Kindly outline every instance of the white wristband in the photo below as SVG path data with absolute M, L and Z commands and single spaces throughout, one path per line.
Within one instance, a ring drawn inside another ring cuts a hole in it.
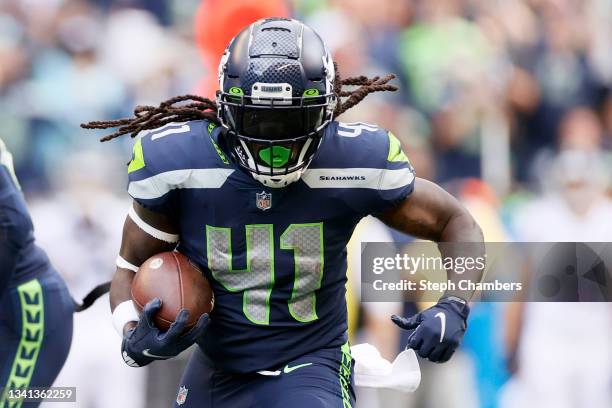
M 123 338 L 124 333 L 123 332 L 124 328 L 127 323 L 132 321 L 137 322 L 139 319 L 138 313 L 132 301 L 128 300 L 123 302 L 116 306 L 115 310 L 113 311 L 112 316 L 113 325 L 118 334 Z
M 138 272 L 139 267 L 130 263 L 123 258 L 119 254 L 116 259 L 116 266 L 123 269 L 127 269 L 130 270 L 134 272 Z

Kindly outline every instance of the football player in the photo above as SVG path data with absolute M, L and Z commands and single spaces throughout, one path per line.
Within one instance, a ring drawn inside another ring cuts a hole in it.
M 72 339 L 74 303 L 63 280 L 51 265 L 44 251 L 35 245 L 32 224 L 26 205 L 13 169 L 12 157 L 0 139 L 0 390 L 4 390 L 32 387 L 47 387 L 51 386 L 67 358 Z M 0 408 L 34 407 L 40 405 L 11 399 L 14 395 L 0 393 Z
M 122 355 L 128 365 L 139 366 L 175 356 L 195 342 L 199 344 L 180 383 L 176 406 L 195 407 L 353 407 L 352 361 L 346 335 L 347 327 L 345 295 L 346 245 L 359 219 L 372 213 L 390 226 L 418 237 L 435 241 L 482 243 L 482 233 L 472 217 L 455 199 L 432 182 L 417 178 L 395 135 L 373 124 L 336 122 L 335 118 L 373 92 L 397 89 L 388 83 L 394 76 L 341 78 L 330 54 L 320 37 L 309 27 L 294 19 L 270 18 L 255 22 L 232 39 L 219 64 L 219 90 L 216 101 L 189 95 L 173 98 L 156 107 L 136 107 L 135 118 L 84 124 L 86 128 L 120 127 L 103 141 L 128 133 L 137 137 L 129 170 L 128 192 L 135 200 L 125 222 L 122 245 L 111 289 L 111 304 L 115 326 L 123 337 Z M 130 285 L 139 265 L 155 253 L 177 249 L 200 266 L 214 288 L 215 306 L 209 317 L 204 315 L 193 329 L 183 335 L 187 313 L 181 312 L 167 333 L 162 333 L 151 323 L 162 302 L 154 300 L 147 304 L 139 320 L 130 301 Z M 434 307 L 410 318 L 392 317 L 401 328 L 416 329 L 408 342 L 422 357 L 439 362 L 449 360 L 466 331 L 468 293 L 448 292 Z M 352 92 L 343 86 L 358 86 Z

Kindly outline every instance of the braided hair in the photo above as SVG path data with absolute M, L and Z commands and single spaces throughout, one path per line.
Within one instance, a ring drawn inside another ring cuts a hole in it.
M 220 121 L 217 115 L 217 105 L 212 99 L 188 94 L 171 98 L 163 102 L 158 107 L 145 105 L 137 106 L 134 110 L 134 117 L 102 121 L 94 121 L 82 124 L 81 127 L 87 129 L 100 129 L 119 128 L 113 133 L 102 137 L 100 141 L 105 142 L 126 134 L 134 137 L 142 131 L 155 129 L 172 122 L 206 119 L 219 125 Z M 382 77 L 376 76 L 372 78 L 364 76 L 341 78 L 337 65 L 334 61 L 335 71 L 335 83 L 334 92 L 338 98 L 338 102 L 334 111 L 334 117 L 337 117 L 359 103 L 370 93 L 385 91 L 398 91 L 397 87 L 387 83 L 396 77 L 393 73 Z M 345 87 L 358 87 L 354 89 L 346 90 Z M 182 102 L 189 102 L 184 104 L 176 105 Z

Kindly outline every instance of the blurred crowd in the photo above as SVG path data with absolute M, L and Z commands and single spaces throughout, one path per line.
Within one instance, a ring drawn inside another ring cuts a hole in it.
M 483 177 L 502 197 L 536 180 L 547 157 L 559 147 L 589 144 L 609 148 L 612 144 L 612 52 L 608 51 L 612 30 L 612 4 L 606 0 L 527 0 L 507 2 L 480 0 L 394 1 L 338 0 L 296 0 L 273 6 L 281 1 L 262 1 L 270 12 L 288 13 L 303 19 L 321 33 L 332 51 L 343 75 L 396 73 L 401 89 L 395 96 L 381 95 L 343 119 L 375 122 L 409 138 L 413 158 L 421 175 L 441 181 L 469 177 Z M 51 188 L 51 169 L 71 151 L 93 147 L 97 138 L 77 128 L 84 121 L 128 115 L 135 104 L 155 104 L 169 96 L 197 90 L 198 84 L 206 81 L 205 92 L 214 95 L 208 80 L 213 77 L 221 48 L 204 42 L 222 42 L 214 36 L 226 15 L 220 9 L 229 7 L 216 0 L 204 0 L 199 49 L 194 40 L 194 19 L 200 0 L 167 1 L 157 0 L 0 0 L 0 115 L 3 125 L 2 133 L 15 153 L 18 171 L 27 192 L 36 193 Z M 250 1 L 237 1 L 241 7 Z
M 128 136 L 100 146 L 97 134 L 78 128 L 81 122 L 130 116 L 136 104 L 156 104 L 174 95 L 192 93 L 213 97 L 216 68 L 224 44 L 234 35 L 232 21 L 244 25 L 263 14 L 297 16 L 318 31 L 330 47 L 342 76 L 396 74 L 399 92 L 374 94 L 339 119 L 375 123 L 393 131 L 400 139 L 419 176 L 440 182 L 475 214 L 489 241 L 612 241 L 612 204 L 610 193 L 612 127 L 612 2 L 608 0 L 374 0 L 235 0 L 0 0 L 0 134 L 14 154 L 17 172 L 32 207 L 41 245 L 45 248 L 77 297 L 111 276 L 119 244 L 121 223 L 129 203 L 126 193 L 124 164 L 130 159 L 131 141 Z M 481 304 L 475 306 L 463 353 L 446 366 L 424 365 L 423 388 L 411 397 L 364 395 L 361 406 L 410 407 L 611 407 L 612 402 L 595 383 L 581 384 L 577 376 L 597 377 L 612 384 L 612 357 L 604 353 L 590 365 L 578 359 L 566 376 L 556 363 L 577 337 L 587 337 L 580 349 L 612 345 L 610 306 L 566 312 L 579 321 L 585 313 L 599 317 L 571 331 L 550 316 L 560 315 L 560 309 Z M 154 370 L 129 370 L 119 359 L 117 337 L 112 331 L 105 303 L 76 321 L 74 348 L 60 385 L 82 384 L 84 407 L 116 407 L 108 390 L 118 387 L 133 398 L 130 406 L 157 406 L 150 396 L 176 386 L 171 378 L 165 386 Z M 354 338 L 375 343 L 389 359 L 401 346 L 400 334 L 386 320 L 395 307 L 409 313 L 420 305 L 361 305 L 354 303 Z M 369 220 L 357 230 L 360 235 L 405 243 L 411 240 Z M 87 334 L 112 351 L 91 356 Z M 87 389 L 91 378 L 105 377 L 104 387 Z M 449 392 L 441 395 L 433 384 L 443 384 Z M 557 348 L 546 345 L 551 332 Z M 548 352 L 543 362 L 538 359 L 545 348 Z M 548 384 L 537 383 L 543 377 L 551 378 Z

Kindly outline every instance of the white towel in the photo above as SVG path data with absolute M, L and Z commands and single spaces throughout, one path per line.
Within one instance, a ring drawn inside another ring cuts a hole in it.
M 412 349 L 408 349 L 400 353 L 392 363 L 382 357 L 376 347 L 367 343 L 356 345 L 351 347 L 351 353 L 355 361 L 355 385 L 359 387 L 380 388 L 391 389 L 404 392 L 413 392 L 418 388 L 421 378 L 420 368 L 415 354 Z

